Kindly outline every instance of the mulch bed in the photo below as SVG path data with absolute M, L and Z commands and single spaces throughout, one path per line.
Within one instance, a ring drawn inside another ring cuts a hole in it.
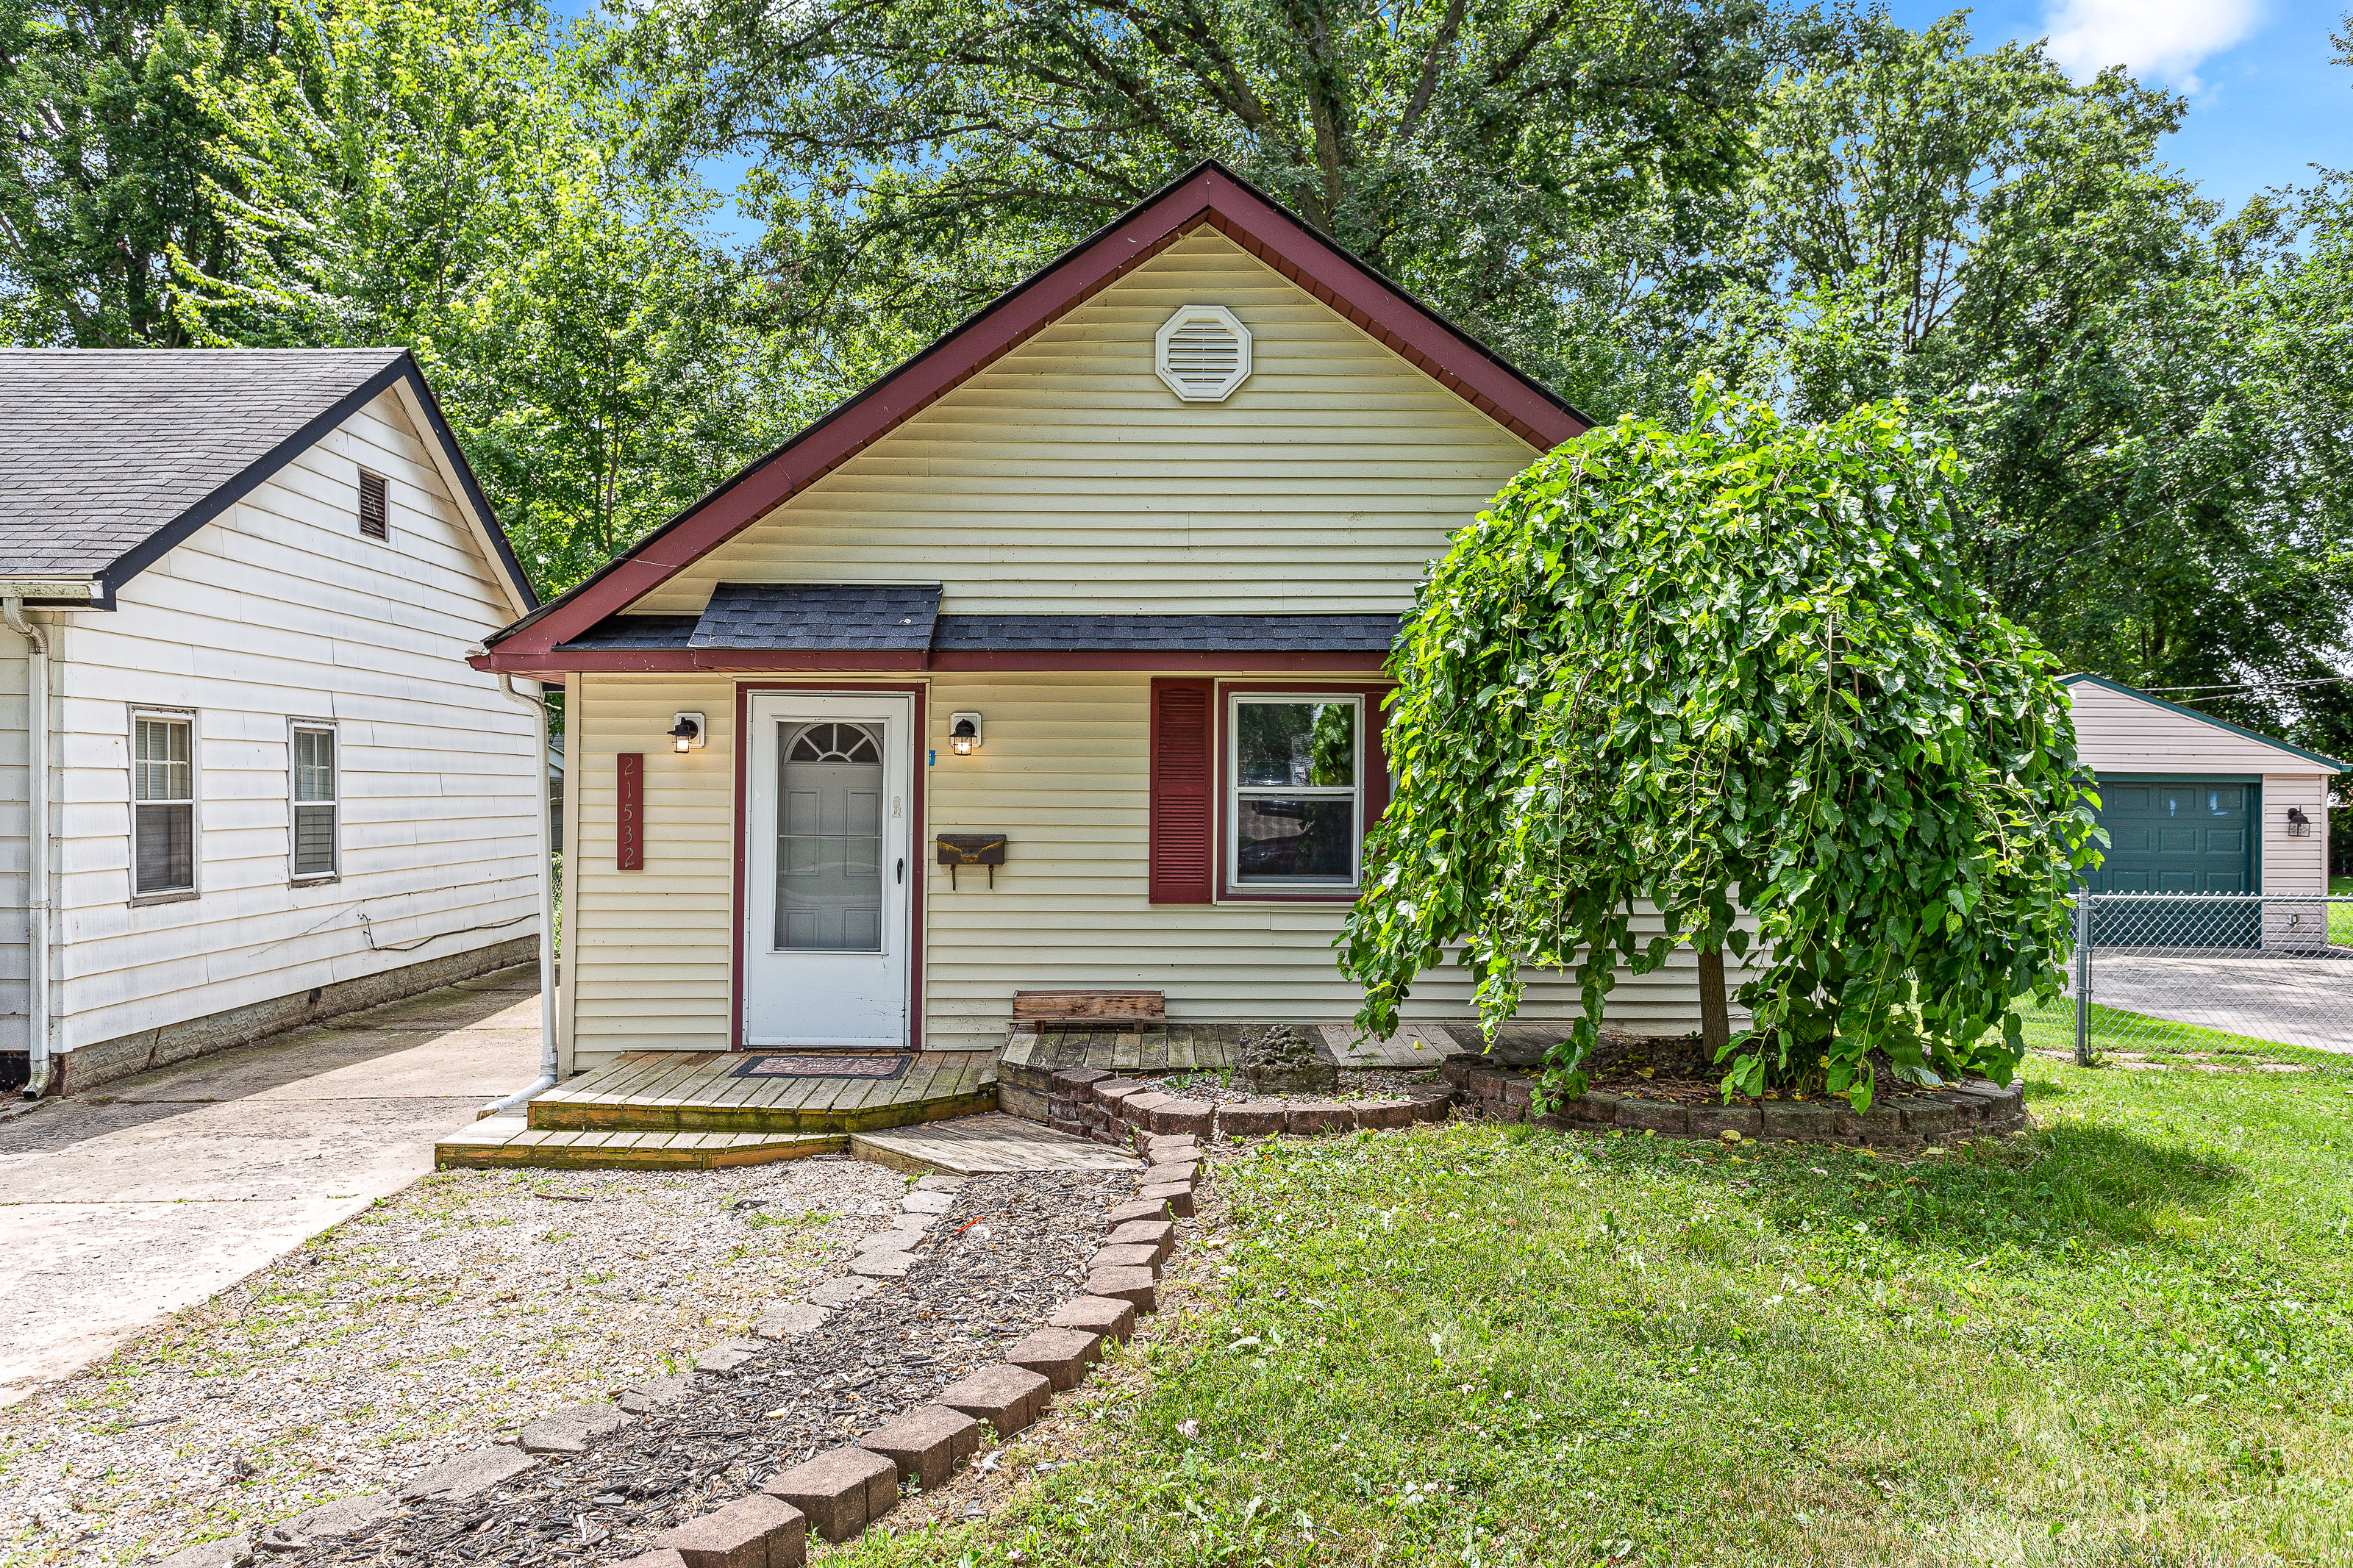
M 1726 1100 L 1722 1087 L 1723 1068 L 1714 1064 L 1698 1037 L 1663 1037 L 1637 1036 L 1604 1030 L 1595 1051 L 1584 1066 L 1590 1089 L 1635 1099 L 1694 1107 L 1758 1108 L 1765 1104 L 1818 1104 L 1844 1110 L 1850 1105 L 1845 1096 L 1820 1091 L 1806 1093 L 1769 1092 L 1762 1097 L 1736 1095 Z M 1895 1104 L 1933 1095 L 1936 1091 L 1897 1080 L 1883 1060 L 1873 1093 L 1873 1104 Z M 1495 1070 L 1515 1070 L 1496 1063 Z M 1527 1068 L 1530 1077 L 1541 1069 Z

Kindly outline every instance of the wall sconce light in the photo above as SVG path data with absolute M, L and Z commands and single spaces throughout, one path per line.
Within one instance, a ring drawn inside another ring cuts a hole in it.
M 679 712 L 674 715 L 674 723 L 669 732 L 677 752 L 683 753 L 705 748 L 707 729 L 704 713 L 697 712 Z
M 2299 806 L 2290 805 L 2286 811 L 2287 836 L 2300 837 L 2311 836 L 2312 823 Z
M 981 713 L 975 711 L 961 711 L 951 714 L 949 737 L 951 752 L 957 756 L 968 756 L 978 751 L 983 743 Z

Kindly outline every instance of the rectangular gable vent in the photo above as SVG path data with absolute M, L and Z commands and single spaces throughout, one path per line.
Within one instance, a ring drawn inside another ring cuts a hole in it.
M 388 503 L 387 482 L 383 477 L 362 470 L 359 475 L 359 531 L 364 536 L 378 540 L 388 540 Z

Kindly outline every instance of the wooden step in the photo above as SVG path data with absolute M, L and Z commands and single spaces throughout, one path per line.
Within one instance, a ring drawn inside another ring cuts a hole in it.
M 919 1052 L 899 1078 L 737 1078 L 733 1071 L 744 1058 L 725 1053 L 635 1052 L 540 1095 L 529 1106 L 529 1124 L 534 1131 L 586 1133 L 752 1134 L 771 1137 L 839 1136 L 965 1116 L 997 1109 L 996 1054 L 985 1051 Z
M 770 1163 L 821 1153 L 848 1152 L 849 1136 L 798 1136 L 735 1132 L 590 1131 L 533 1129 L 519 1119 L 501 1116 L 475 1123 L 438 1142 L 435 1164 L 441 1169 L 530 1167 L 563 1169 L 705 1170 Z

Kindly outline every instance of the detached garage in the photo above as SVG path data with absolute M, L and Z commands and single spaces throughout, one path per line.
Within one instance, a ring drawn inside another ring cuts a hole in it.
M 2096 774 L 2109 847 L 2090 882 L 2094 892 L 2132 893 L 2324 895 L 2327 892 L 2327 799 L 2331 776 L 2353 765 L 2242 729 L 2093 674 L 2066 676 L 2080 758 Z M 2200 944 L 2256 945 L 2256 907 L 2251 902 L 2208 918 L 2245 931 L 2234 939 L 2219 929 L 2201 932 Z M 2274 910 L 2265 927 L 2294 920 L 2297 931 L 2267 931 L 2263 944 L 2293 943 L 2309 920 Z

